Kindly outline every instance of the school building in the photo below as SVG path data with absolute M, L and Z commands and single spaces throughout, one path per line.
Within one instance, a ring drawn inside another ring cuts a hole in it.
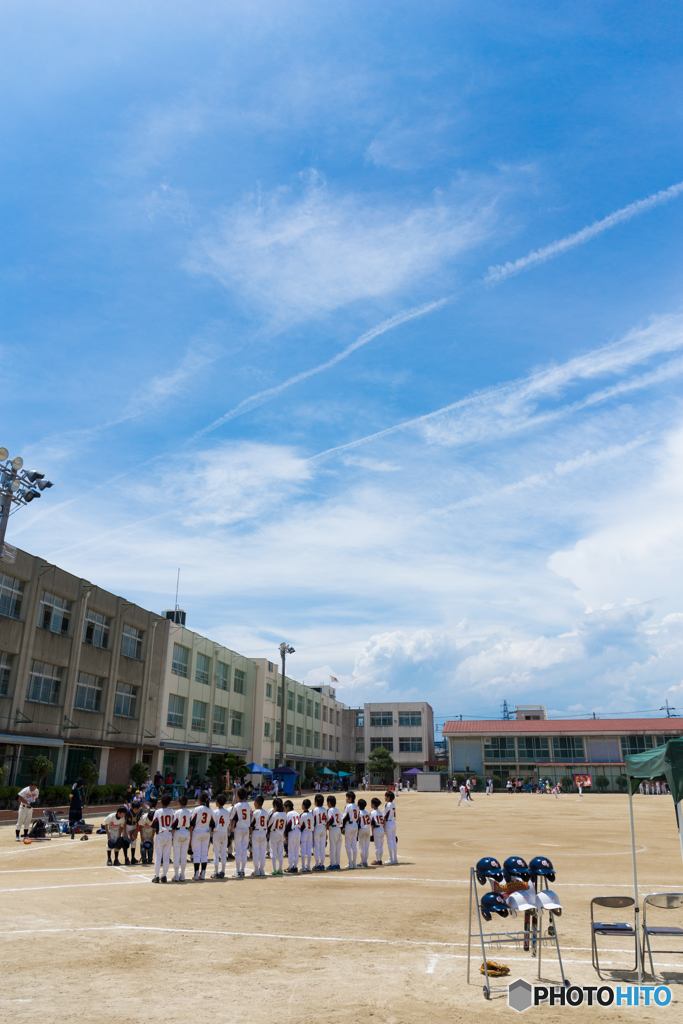
M 376 748 L 383 747 L 389 751 L 397 765 L 394 773 L 396 780 L 404 772 L 414 768 L 427 771 L 430 762 L 434 763 L 434 733 L 433 708 L 426 702 L 384 702 L 380 703 L 365 703 L 362 708 L 351 708 L 343 712 L 344 730 L 344 760 L 357 763 L 357 774 L 364 774 L 369 755 Z M 382 779 L 378 776 L 370 780 L 372 784 L 381 784 Z
M 525 714 L 520 707 L 517 717 L 506 721 L 448 721 L 442 729 L 448 745 L 449 773 L 473 773 L 487 777 L 496 775 L 505 783 L 508 778 L 550 779 L 551 783 L 573 775 L 591 775 L 593 783 L 598 775 L 608 778 L 610 789 L 618 789 L 614 781 L 625 772 L 625 756 L 651 749 L 683 734 L 683 724 L 672 718 L 547 720 L 544 709 Z

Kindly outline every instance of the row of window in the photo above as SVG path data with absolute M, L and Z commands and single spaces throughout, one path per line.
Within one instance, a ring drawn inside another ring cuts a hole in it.
M 65 636 L 69 636 L 72 608 L 72 602 L 47 591 L 42 591 L 37 620 L 37 627 Z M 4 574 L 0 574 L 0 614 L 16 619 L 20 617 L 25 582 Z M 105 650 L 109 650 L 111 618 L 91 609 L 86 609 L 82 641 Z M 143 631 L 125 623 L 122 632 L 121 655 L 138 660 L 141 660 Z
M 306 748 L 320 749 L 320 732 L 297 726 L 296 728 L 291 724 L 286 724 L 285 745 L 304 748 L 304 737 Z M 273 740 L 272 722 L 267 720 L 264 724 L 264 738 Z M 333 749 L 334 737 L 323 734 L 323 748 L 327 749 L 326 744 L 329 740 L 329 750 Z M 280 742 L 281 730 L 281 721 L 275 721 L 275 743 Z M 337 738 L 337 750 L 339 750 L 339 738 Z
M 399 752 L 404 753 L 421 753 L 423 749 L 422 737 L 399 737 Z M 394 742 L 393 737 L 370 737 L 370 751 L 382 747 L 388 751 L 393 753 L 394 749 Z M 363 738 L 356 738 L 356 753 L 365 753 L 365 742 Z
M 31 665 L 26 698 L 28 702 L 52 705 L 59 705 L 64 668 L 37 661 L 33 661 Z M 74 702 L 75 709 L 99 713 L 101 709 L 101 700 L 105 679 L 81 672 L 78 678 Z M 127 683 L 117 682 L 115 694 L 114 715 L 118 717 L 137 718 L 137 706 L 138 688 Z M 0 675 L 0 695 L 6 695 L 9 676 L 9 668 L 3 661 L 3 672 L 7 673 L 4 681 Z M 9 658 L 11 663 L 12 656 L 3 654 L 2 658 Z
M 370 712 L 370 728 L 389 727 L 393 727 L 393 712 L 389 711 Z M 420 711 L 411 711 L 409 712 L 399 712 L 398 719 L 398 723 L 399 727 L 422 727 L 422 716 Z M 356 727 L 363 728 L 365 724 L 365 714 L 363 710 L 356 712 Z
M 549 737 L 529 737 L 517 738 L 515 751 L 515 737 L 491 737 L 484 740 L 484 760 L 524 760 L 547 761 L 551 759 L 551 742 Z M 580 761 L 585 760 L 584 737 L 552 737 L 552 759 L 556 761 L 569 760 Z M 622 758 L 628 755 L 642 752 L 665 743 L 667 738 L 663 736 L 621 736 L 620 741 Z
M 172 660 L 172 673 L 183 678 L 190 678 L 190 665 L 191 653 L 190 649 L 178 644 L 174 644 Z M 196 657 L 195 672 L 195 681 L 205 685 L 211 685 L 212 665 L 212 659 L 208 656 L 198 653 Z M 226 691 L 230 690 L 230 666 L 217 660 L 216 665 L 215 681 L 216 689 Z M 235 693 L 244 694 L 245 690 L 246 673 L 242 670 L 235 668 L 233 678 L 233 689 Z
M 169 698 L 167 714 L 167 727 L 181 730 L 185 727 L 187 699 L 183 696 L 171 694 Z M 206 734 L 209 703 L 193 699 L 192 706 L 191 731 Z M 227 721 L 227 708 L 214 705 L 212 731 L 214 735 L 226 735 Z M 230 710 L 230 735 L 238 737 L 243 736 L 244 714 L 234 710 Z

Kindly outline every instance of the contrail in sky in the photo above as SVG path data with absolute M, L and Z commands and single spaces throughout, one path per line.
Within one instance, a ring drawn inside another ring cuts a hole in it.
M 683 190 L 683 181 L 641 200 L 637 201 L 578 231 L 516 260 L 500 265 L 490 267 L 484 278 L 484 283 L 496 283 L 538 264 L 546 261 L 576 246 L 581 245 L 607 230 L 678 196 Z

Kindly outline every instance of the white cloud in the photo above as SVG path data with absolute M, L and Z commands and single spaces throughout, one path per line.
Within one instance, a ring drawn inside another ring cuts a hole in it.
M 482 242 L 490 233 L 493 220 L 493 203 L 464 204 L 440 195 L 427 205 L 416 206 L 380 203 L 376 197 L 335 193 L 315 171 L 303 177 L 301 189 L 280 188 L 264 195 L 258 194 L 220 215 L 217 226 L 196 240 L 187 264 L 192 271 L 211 274 L 242 297 L 255 313 L 265 316 L 271 326 L 282 327 L 327 314 L 361 300 L 380 300 L 411 289 L 433 275 L 460 254 Z

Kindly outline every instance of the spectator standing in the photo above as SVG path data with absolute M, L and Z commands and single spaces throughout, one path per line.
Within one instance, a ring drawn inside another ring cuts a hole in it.
M 69 825 L 71 833 L 71 838 L 75 839 L 75 834 L 74 830 L 77 823 L 82 819 L 83 815 L 84 792 L 83 787 L 83 780 L 79 777 L 71 787 L 69 813 Z
M 23 826 L 24 834 L 24 838 L 27 837 L 29 827 L 32 817 L 34 804 L 39 795 L 39 791 L 35 782 L 31 782 L 28 786 L 22 789 L 18 794 L 19 808 L 16 829 L 16 841 L 21 841 L 20 832 Z

